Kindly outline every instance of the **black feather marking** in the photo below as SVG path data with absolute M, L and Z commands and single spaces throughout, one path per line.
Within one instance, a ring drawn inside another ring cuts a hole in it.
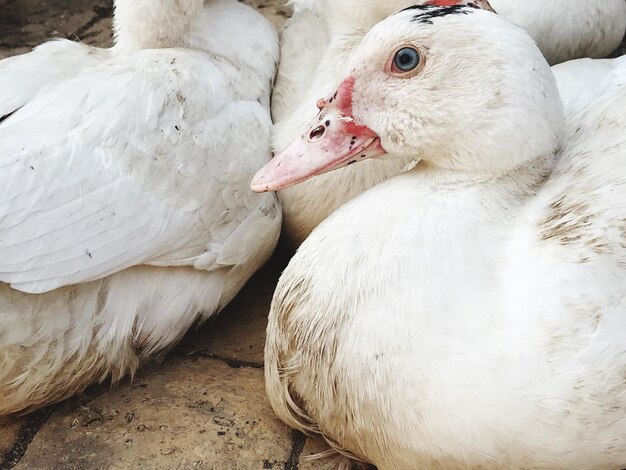
M 19 108 L 3 116 L 0 116 L 0 124 L 1 124 L 15 113 L 21 108 Z
M 411 22 L 416 22 L 422 24 L 428 24 L 433 25 L 432 20 L 435 18 L 456 14 L 461 14 L 466 15 L 472 12 L 477 7 L 470 4 L 468 5 L 440 6 L 426 5 L 414 5 L 400 11 L 418 10 L 419 12 L 411 18 Z

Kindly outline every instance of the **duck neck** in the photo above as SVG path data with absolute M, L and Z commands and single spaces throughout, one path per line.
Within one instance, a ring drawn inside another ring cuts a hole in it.
M 433 166 L 424 161 L 420 162 L 416 171 L 429 180 L 434 188 L 466 188 L 474 186 L 483 186 L 487 188 L 494 188 L 503 189 L 503 193 L 511 192 L 518 195 L 529 194 L 534 194 L 538 186 L 542 184 L 553 169 L 558 151 L 555 151 L 524 162 L 510 169 L 493 171 L 452 170 Z
M 411 206 L 409 219 L 414 220 L 412 240 L 420 263 L 430 268 L 422 272 L 425 276 L 412 280 L 423 292 L 427 292 L 431 301 L 424 310 L 430 312 L 447 303 L 453 311 L 463 312 L 459 305 L 463 303 L 465 293 L 474 289 L 461 289 L 458 297 L 450 295 L 460 286 L 469 286 L 474 282 L 479 285 L 489 285 L 498 271 L 494 268 L 500 261 L 511 235 L 511 228 L 519 226 L 518 220 L 523 217 L 531 201 L 543 186 L 552 171 L 555 160 L 551 155 L 528 162 L 512 171 L 496 175 L 454 172 L 431 167 L 422 162 L 398 183 L 413 187 L 414 202 Z M 400 200 L 395 203 L 400 206 L 404 203 Z M 452 306 L 457 300 L 459 304 Z
M 186 36 L 192 23 L 203 7 L 204 0 L 115 0 L 114 27 L 117 48 L 126 50 L 182 47 L 186 46 Z

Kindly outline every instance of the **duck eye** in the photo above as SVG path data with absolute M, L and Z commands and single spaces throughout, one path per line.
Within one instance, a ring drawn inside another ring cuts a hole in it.
M 420 56 L 417 50 L 411 47 L 406 47 L 399 50 L 395 55 L 393 61 L 393 71 L 396 73 L 404 73 L 412 71 L 417 68 L 420 63 Z

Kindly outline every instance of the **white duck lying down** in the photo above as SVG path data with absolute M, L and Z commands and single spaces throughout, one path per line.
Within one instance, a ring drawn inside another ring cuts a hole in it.
M 51 42 L 26 55 L 0 62 L 0 111 L 6 117 L 0 127 L 0 414 L 25 410 L 66 397 L 91 383 L 111 376 L 115 380 L 134 371 L 140 359 L 171 346 L 194 322 L 204 320 L 225 306 L 249 278 L 270 256 L 279 235 L 281 214 L 274 196 L 258 197 L 248 187 L 254 171 L 269 161 L 270 118 L 267 104 L 278 51 L 276 31 L 260 14 L 234 0 L 117 0 L 115 21 L 117 44 L 109 51 L 63 41 Z
M 496 14 L 464 6 L 421 6 L 398 13 L 373 28 L 351 58 L 349 73 L 333 97 L 320 103 L 321 112 L 303 135 L 255 177 L 254 190 L 275 190 L 335 168 L 376 156 L 383 159 L 393 155 L 406 163 L 422 158 L 417 168 L 381 184 L 349 202 L 324 221 L 302 245 L 281 278 L 271 308 L 266 347 L 266 387 L 274 409 L 286 423 L 305 432 L 322 434 L 339 452 L 376 465 L 380 470 L 438 468 L 543 468 L 612 469 L 626 467 L 626 341 L 626 129 L 626 86 L 619 87 L 565 122 L 552 71 L 528 34 Z
M 378 22 L 399 10 L 414 4 L 425 4 L 425 0 L 291 0 L 297 12 L 287 23 L 282 33 L 281 50 L 281 61 L 272 100 L 272 113 L 276 124 L 273 134 L 273 148 L 279 152 L 299 134 L 303 127 L 315 114 L 314 101 L 334 90 L 346 71 L 345 64 L 350 54 L 368 30 Z M 492 0 L 491 4 L 496 11 L 529 31 L 551 63 L 582 57 L 604 57 L 618 46 L 626 31 L 626 2 L 621 0 Z M 344 203 L 375 185 L 401 172 L 403 164 L 393 158 L 382 161 L 374 160 L 308 181 L 302 185 L 280 191 L 280 199 L 283 207 L 284 227 L 288 239 L 295 245 L 299 245 L 319 223 Z M 578 95 L 585 95 L 588 88 L 596 89 L 596 80 L 586 81 L 582 78 L 589 74 L 576 72 L 579 79 L 575 83 Z M 469 0 L 448 3 L 484 3 Z
M 556 64 L 583 57 L 596 58 L 606 57 L 618 48 L 626 32 L 626 2 L 621 0 L 490 0 L 491 4 L 497 13 L 525 29 L 533 38 L 550 64 Z

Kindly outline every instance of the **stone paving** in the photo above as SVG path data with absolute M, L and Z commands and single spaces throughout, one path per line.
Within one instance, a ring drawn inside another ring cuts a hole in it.
M 227 310 L 201 328 L 187 335 L 181 344 L 160 363 L 143 367 L 133 381 L 127 380 L 115 387 L 97 386 L 74 398 L 28 416 L 0 419 L 0 469 L 118 469 L 143 468 L 239 470 L 258 469 L 312 470 L 329 467 L 329 462 L 306 459 L 310 455 L 326 450 L 323 444 L 291 431 L 274 416 L 265 396 L 263 380 L 263 350 L 267 312 L 275 283 L 287 259 L 279 252 L 264 270 L 257 274 Z M 0 0 L 0 58 L 22 53 L 52 37 L 67 37 L 96 45 L 107 46 L 111 44 L 111 5 L 109 0 Z M 246 0 L 279 26 L 290 13 L 282 0 Z M 618 53 L 626 53 L 626 40 Z

